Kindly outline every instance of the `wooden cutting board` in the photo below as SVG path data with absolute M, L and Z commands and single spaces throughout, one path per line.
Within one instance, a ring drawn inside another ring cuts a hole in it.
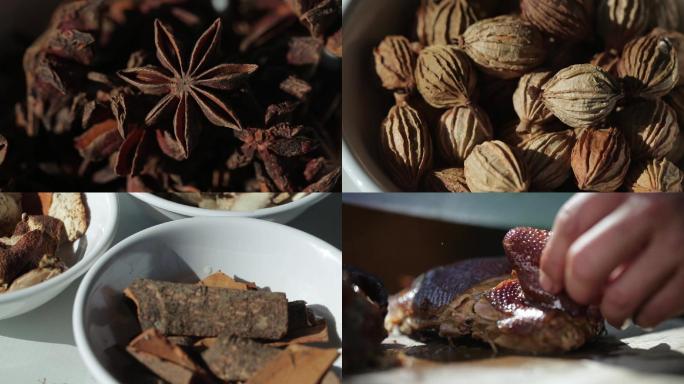
M 388 338 L 384 343 L 389 353 L 398 353 L 404 362 L 404 367 L 346 377 L 344 383 L 363 384 L 427 383 L 434 384 L 450 383 L 507 384 L 558 383 L 562 384 L 595 383 L 607 384 L 684 383 L 684 319 L 670 320 L 649 333 L 634 326 L 622 332 L 610 327 L 607 335 L 576 352 L 556 357 L 537 357 L 494 354 L 487 347 L 479 345 L 461 345 L 435 344 L 425 345 L 401 336 Z

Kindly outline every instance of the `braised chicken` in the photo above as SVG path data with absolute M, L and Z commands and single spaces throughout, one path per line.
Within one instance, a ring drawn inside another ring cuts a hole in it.
M 391 297 L 385 325 L 388 330 L 396 330 L 413 338 L 424 340 L 428 337 L 438 337 L 450 339 L 470 337 L 487 342 L 494 349 L 500 348 L 522 353 L 557 353 L 577 349 L 604 331 L 604 322 L 597 308 L 578 305 L 565 294 L 553 295 L 541 288 L 538 281 L 540 257 L 549 235 L 548 231 L 530 228 L 517 228 L 508 232 L 502 243 L 508 260 L 501 258 L 467 260 L 432 270 L 417 278 L 409 289 Z

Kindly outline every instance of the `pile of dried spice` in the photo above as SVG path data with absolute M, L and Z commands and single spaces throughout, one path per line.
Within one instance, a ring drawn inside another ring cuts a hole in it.
M 474 0 L 421 0 L 417 8 L 414 26 L 406 26 L 404 35 L 389 35 L 380 41 L 373 52 L 376 72 L 389 100 L 394 97 L 380 126 L 378 151 L 385 171 L 399 189 L 411 191 L 468 192 L 580 191 L 682 192 L 684 183 L 684 134 L 680 133 L 684 118 L 684 67 L 684 35 L 678 18 L 680 7 L 674 0 L 526 0 L 504 1 Z
M 286 295 L 258 288 L 254 283 L 241 281 L 219 272 L 209 276 L 196 284 L 183 284 L 143 279 L 137 279 L 124 290 L 124 294 L 135 303 L 139 322 L 143 332 L 133 339 L 126 348 L 131 355 L 161 379 L 172 384 L 222 382 L 328 384 L 339 383 L 339 379 L 330 369 L 338 356 L 337 348 L 322 348 L 306 344 L 329 342 L 327 322 L 313 314 L 304 301 L 288 302 Z
M 0 109 L 0 174 L 3 189 L 49 190 L 54 189 L 152 191 L 219 191 L 304 192 L 327 191 L 339 189 L 341 117 L 341 0 L 249 0 L 229 1 L 227 9 L 218 12 L 209 0 L 80 0 L 63 2 L 54 12 L 48 28 L 26 49 L 23 59 L 26 98 L 17 102 L 11 122 L 9 108 Z
M 173 192 L 171 193 L 158 193 L 157 195 L 166 199 L 183 204 L 206 209 L 230 211 L 243 212 L 252 212 L 261 209 L 273 207 L 290 203 L 297 201 L 309 195 L 306 193 L 298 193 L 294 194 L 284 193 L 264 193 L 260 192 L 250 193 L 229 193 L 197 192 L 193 193 L 181 192 Z
M 0 193 L 0 293 L 11 292 L 33 286 L 59 275 L 77 262 L 73 249 L 73 244 L 84 236 L 89 224 L 88 206 L 85 197 L 82 193 Z

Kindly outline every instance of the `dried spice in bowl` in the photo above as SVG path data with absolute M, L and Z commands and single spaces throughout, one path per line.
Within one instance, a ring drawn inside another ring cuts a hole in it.
M 341 3 L 336 0 L 253 0 L 231 1 L 227 10 L 217 13 L 210 0 L 80 0 L 63 2 L 54 12 L 47 28 L 23 53 L 23 74 L 14 74 L 25 79 L 25 98 L 16 101 L 15 111 L 0 110 L 3 127 L 0 131 L 0 180 L 7 189 L 41 190 L 66 189 L 152 191 L 250 191 L 273 192 L 328 191 L 338 188 L 340 169 Z M 3 61 L 22 60 L 17 55 L 7 58 L 0 53 Z
M 238 280 L 219 272 L 209 276 L 195 284 L 183 284 L 145 279 L 136 279 L 124 291 L 125 296 L 135 303 L 138 321 L 143 331 L 128 344 L 126 351 L 159 378 L 172 384 L 225 382 L 276 383 L 286 382 L 308 384 L 340 382 L 330 369 L 338 356 L 337 348 L 321 348 L 310 344 L 328 342 L 328 328 L 325 320 L 316 316 L 303 301 L 288 302 L 286 295 L 258 288 L 254 283 Z
M 242 193 L 227 193 L 197 192 L 193 193 L 179 192 L 174 192 L 170 193 L 158 193 L 159 196 L 182 204 L 208 209 L 247 212 L 255 211 L 261 209 L 287 204 L 298 200 L 306 196 L 306 193 L 300 193 L 292 194 L 283 192 L 279 193 L 254 192 Z
M 682 192 L 684 176 L 684 135 L 681 131 L 684 102 L 681 82 L 684 35 L 678 32 L 678 3 L 641 0 L 525 0 L 501 2 L 470 0 L 420 0 L 413 32 L 405 36 L 391 35 L 378 42 L 373 54 L 380 84 L 395 98 L 379 128 L 378 155 L 388 175 L 401 190 L 473 192 L 576 191 L 599 191 Z
M 70 246 L 85 234 L 89 223 L 89 214 L 83 193 L 0 193 L 0 293 L 14 291 L 38 284 L 62 273 L 73 263 Z

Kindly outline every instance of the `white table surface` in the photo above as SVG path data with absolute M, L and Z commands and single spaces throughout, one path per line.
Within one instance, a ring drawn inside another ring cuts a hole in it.
M 0 383 L 25 384 L 69 384 L 96 383 L 82 362 L 75 346 L 72 330 L 72 306 L 77 289 L 81 279 L 78 279 L 53 300 L 31 312 L 14 318 L 0 321 Z M 338 248 L 341 246 L 340 217 L 340 194 L 332 194 L 289 224 L 294 227 L 318 237 Z M 143 215 L 143 211 L 137 207 L 140 202 L 125 194 L 119 194 L 120 212 L 119 217 L 121 221 L 112 245 L 141 230 L 158 223 Z
M 566 384 L 604 384 L 608 383 L 633 384 L 672 384 L 684 382 L 684 319 L 671 319 L 647 333 L 634 325 L 623 332 L 609 326 L 608 334 L 580 351 L 554 357 L 513 356 L 502 354 L 498 356 L 442 364 L 420 363 L 402 368 L 347 377 L 344 383 L 355 384 L 385 384 L 404 383 L 427 384 L 453 384 L 466 383 L 489 384 L 530 384 L 543 383 Z M 385 341 L 386 345 L 413 347 L 423 345 L 403 336 L 392 336 Z

